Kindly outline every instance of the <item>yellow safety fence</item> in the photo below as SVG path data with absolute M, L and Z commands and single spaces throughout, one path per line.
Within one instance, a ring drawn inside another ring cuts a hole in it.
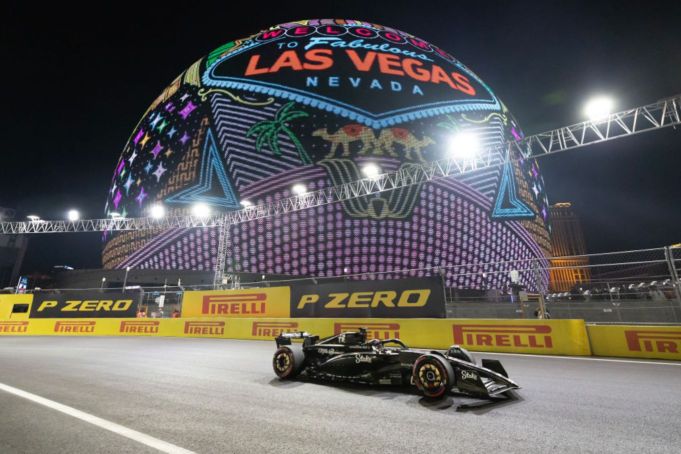
M 681 326 L 610 325 L 588 325 L 587 330 L 593 354 L 599 356 L 629 357 L 674 360 L 681 360 Z
M 270 340 L 282 332 L 306 331 L 323 337 L 344 331 L 355 330 L 361 327 L 368 328 L 370 338 L 399 338 L 413 347 L 445 349 L 453 344 L 459 344 L 473 350 L 524 353 L 564 355 L 591 355 L 585 327 L 583 320 L 538 320 L 524 321 L 433 319 L 311 319 L 184 318 L 172 319 L 65 319 L 29 319 L 0 321 L 0 335 L 56 335 L 201 337 Z
M 363 327 L 368 329 L 370 338 L 399 338 L 413 347 L 444 349 L 455 343 L 476 351 L 561 355 L 587 355 L 681 360 L 681 326 L 665 326 L 587 325 L 581 320 L 418 319 L 365 319 L 289 318 L 281 314 L 286 308 L 281 302 L 288 299 L 281 288 L 271 288 L 264 292 L 257 290 L 252 301 L 227 301 L 205 300 L 203 292 L 194 292 L 185 303 L 183 318 L 177 319 L 60 318 L 56 319 L 31 319 L 27 308 L 32 302 L 32 295 L 0 295 L 0 335 L 64 335 L 204 337 L 269 340 L 283 332 L 305 331 L 322 337 Z

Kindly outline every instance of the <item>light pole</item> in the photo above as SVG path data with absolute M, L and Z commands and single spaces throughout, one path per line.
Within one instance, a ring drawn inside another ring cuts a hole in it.
M 127 282 L 128 274 L 131 268 L 129 265 L 127 268 L 126 266 L 125 272 L 122 292 L 125 293 Z
M 100 289 L 101 290 L 103 289 L 106 282 L 106 277 L 102 277 Z

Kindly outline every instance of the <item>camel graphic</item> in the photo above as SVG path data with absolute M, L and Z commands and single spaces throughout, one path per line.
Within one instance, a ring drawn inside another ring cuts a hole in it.
M 389 128 L 381 130 L 377 137 L 371 128 L 357 124 L 350 124 L 342 127 L 333 133 L 329 133 L 327 129 L 319 129 L 313 132 L 312 136 L 319 137 L 331 144 L 331 149 L 324 159 L 330 159 L 334 158 L 339 147 L 343 149 L 340 157 L 350 157 L 350 144 L 358 141 L 362 142 L 358 155 L 364 155 L 370 153 L 374 155 L 386 155 L 397 157 L 394 145 L 398 144 L 404 147 L 405 159 L 419 161 L 424 161 L 422 154 L 422 149 L 435 143 L 430 137 L 425 136 L 419 140 L 407 129 L 399 128 Z
M 334 157 L 338 147 L 342 147 L 343 152 L 341 156 L 347 158 L 350 154 L 350 143 L 361 141 L 361 151 L 365 154 L 370 149 L 375 147 L 376 138 L 372 129 L 362 125 L 356 124 L 349 124 L 340 128 L 334 133 L 329 133 L 327 129 L 319 129 L 313 132 L 312 136 L 320 137 L 324 140 L 331 143 L 331 150 L 325 159 L 329 159 Z
M 383 148 L 394 153 L 394 145 L 397 144 L 404 146 L 405 159 L 425 162 L 422 153 L 422 149 L 435 143 L 430 137 L 426 136 L 419 140 L 411 132 L 406 129 L 400 128 L 390 128 L 382 130 L 377 141 L 380 148 Z M 415 159 L 412 155 L 413 152 L 416 156 Z

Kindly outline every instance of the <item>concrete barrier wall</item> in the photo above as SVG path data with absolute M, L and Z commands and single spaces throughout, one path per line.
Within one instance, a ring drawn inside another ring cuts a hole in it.
M 593 354 L 599 356 L 605 356 L 675 360 L 681 360 L 681 326 L 611 325 L 588 325 L 587 330 Z
M 344 331 L 356 330 L 361 327 L 368 328 L 370 338 L 399 338 L 413 347 L 445 349 L 454 344 L 460 344 L 472 350 L 482 351 L 564 355 L 591 355 L 584 322 L 580 320 L 558 320 L 552 321 L 530 320 L 475 320 L 421 319 L 280 319 L 212 318 L 174 319 L 81 319 L 33 319 L 0 321 L 0 335 L 66 335 L 89 336 L 153 336 L 202 337 L 271 340 L 282 332 L 305 331 L 324 337 Z
M 33 295 L 0 295 L 0 336 L 24 335 L 91 336 L 153 336 L 198 337 L 269 340 L 283 332 L 306 331 L 323 337 L 364 327 L 368 329 L 370 338 L 400 338 L 412 347 L 444 349 L 455 343 L 475 351 L 503 352 L 556 355 L 587 355 L 681 360 L 681 326 L 609 325 L 586 325 L 584 320 L 488 319 L 402 319 L 256 318 L 219 317 L 215 318 L 140 319 L 90 318 L 31 319 L 28 312 L 13 312 L 17 305 L 29 305 Z

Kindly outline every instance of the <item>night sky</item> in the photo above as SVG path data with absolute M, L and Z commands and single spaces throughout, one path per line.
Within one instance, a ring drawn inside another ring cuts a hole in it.
M 123 147 L 140 117 L 162 89 L 193 62 L 221 44 L 276 24 L 298 19 L 333 17 L 364 20 L 401 29 L 442 47 L 475 71 L 507 105 L 528 135 L 583 120 L 582 105 L 593 94 L 608 93 L 617 99 L 617 110 L 649 103 L 681 92 L 681 2 L 511 2 L 321 1 L 313 2 L 295 1 L 273 6 L 253 2 L 254 12 L 240 18 L 227 1 L 211 6 L 193 1 L 176 6 L 138 2 L 131 5 L 98 3 L 90 9 L 57 5 L 46 7 L 28 2 L 1 6 L 0 57 L 3 64 L 2 117 L 2 171 L 0 181 L 0 206 L 16 208 L 20 218 L 35 213 L 46 219 L 63 218 L 68 208 L 79 208 L 86 218 L 102 217 L 112 172 Z M 681 241 L 681 130 L 665 129 L 540 159 L 550 202 L 571 201 L 581 216 L 589 252 L 657 247 Z M 100 267 L 101 234 L 32 236 L 23 272 L 64 264 L 79 268 Z

